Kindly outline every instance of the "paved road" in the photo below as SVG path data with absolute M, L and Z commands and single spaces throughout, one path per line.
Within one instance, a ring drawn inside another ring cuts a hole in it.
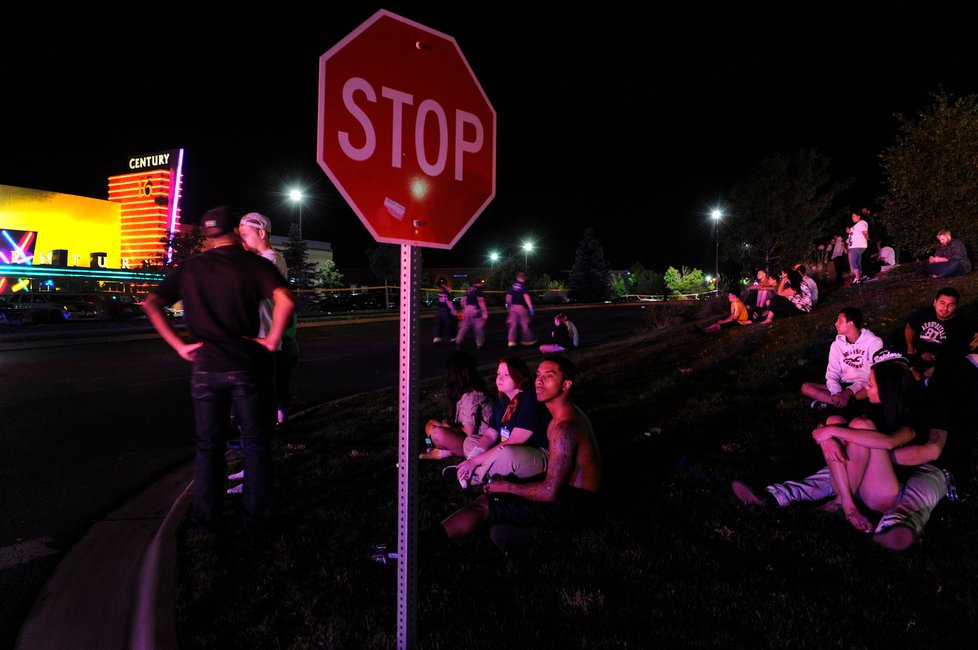
M 192 421 L 187 379 L 188 366 L 154 334 L 136 331 L 78 339 L 64 328 L 39 342 L 9 343 L 10 336 L 0 338 L 0 405 L 2 414 L 3 461 L 0 465 L 0 648 L 11 647 L 19 624 L 62 556 L 101 516 L 192 456 Z M 389 317 L 371 321 L 304 324 L 299 334 L 300 359 L 292 388 L 296 410 L 348 395 L 395 385 L 398 368 L 398 321 Z M 575 308 L 572 315 L 586 345 L 609 341 L 632 333 L 646 321 L 641 305 Z M 489 316 L 486 348 L 477 351 L 467 342 L 481 364 L 493 365 L 501 355 L 538 356 L 536 348 L 505 348 L 504 311 Z M 421 379 L 440 378 L 453 346 L 434 347 L 429 340 L 430 318 L 421 323 Z M 540 310 L 534 324 L 541 337 L 549 331 L 552 312 Z

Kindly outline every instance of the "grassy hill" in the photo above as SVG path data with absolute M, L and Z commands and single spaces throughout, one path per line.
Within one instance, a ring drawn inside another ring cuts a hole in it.
M 958 315 L 978 323 L 978 274 L 942 281 L 910 282 L 908 268 L 898 268 L 886 278 L 856 286 L 822 287 L 820 304 L 808 315 L 705 335 L 695 327 L 710 315 L 726 312 L 727 302 L 649 306 L 648 327 L 624 343 L 574 351 L 580 370 L 576 401 L 591 417 L 605 454 L 607 517 L 600 527 L 576 533 L 548 535 L 517 559 L 501 555 L 484 534 L 460 541 L 420 569 L 418 580 L 418 641 L 421 648 L 711 648 L 934 647 L 947 644 L 963 645 L 975 638 L 978 515 L 973 474 L 957 476 L 963 503 L 941 502 L 920 544 L 902 554 L 886 551 L 853 530 L 841 516 L 821 513 L 806 504 L 784 509 L 747 508 L 731 495 L 729 481 L 739 477 L 757 486 L 805 475 L 825 465 L 809 434 L 821 417 L 798 392 L 802 382 L 822 378 L 839 307 L 859 306 L 869 328 L 888 341 L 901 341 L 904 317 L 917 306 L 929 305 L 938 286 L 953 285 L 963 295 Z M 276 464 L 289 526 L 265 545 L 254 546 L 237 537 L 223 547 L 189 529 L 181 534 L 178 627 L 182 648 L 245 647 L 278 648 L 396 648 L 396 572 L 366 560 L 372 542 L 396 540 L 396 389 L 327 405 L 303 418 L 277 449 Z M 420 526 L 434 524 L 466 501 L 454 481 L 441 477 L 444 461 L 420 464 Z M 427 416 L 441 413 L 440 385 L 423 387 L 422 406 Z M 973 470 L 976 460 L 970 451 L 962 464 Z

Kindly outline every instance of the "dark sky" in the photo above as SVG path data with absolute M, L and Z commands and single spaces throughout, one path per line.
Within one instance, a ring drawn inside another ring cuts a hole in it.
M 670 265 L 712 267 L 714 235 L 708 213 L 749 165 L 770 153 L 814 148 L 831 158 L 837 175 L 857 177 L 852 206 L 872 205 L 879 194 L 877 154 L 893 140 L 896 113 L 912 115 L 926 108 L 938 88 L 963 96 L 978 91 L 971 22 L 961 5 L 927 3 L 911 12 L 893 4 L 837 3 L 682 2 L 653 4 L 640 16 L 632 3 L 592 3 L 583 10 L 514 9 L 497 2 L 455 3 L 454 9 L 429 9 L 434 3 L 275 3 L 219 16 L 197 15 L 204 9 L 134 8 L 110 16 L 90 7 L 75 16 L 52 12 L 23 18 L 23 37 L 0 42 L 1 183 L 106 199 L 106 177 L 120 172 L 127 155 L 182 147 L 186 150 L 183 219 L 194 222 L 204 210 L 220 203 L 269 214 L 279 235 L 298 217 L 284 190 L 300 183 L 312 197 L 302 210 L 305 238 L 332 242 L 338 266 L 364 266 L 364 250 L 376 244 L 316 163 L 318 58 L 381 7 L 454 37 L 497 112 L 497 196 L 453 250 L 424 249 L 425 265 L 479 265 L 491 247 L 513 252 L 526 238 L 536 241 L 539 265 L 552 272 L 568 268 L 585 227 L 593 227 L 613 267 L 622 269 L 637 261 L 660 271 Z M 720 242 L 736 236 L 721 229 Z

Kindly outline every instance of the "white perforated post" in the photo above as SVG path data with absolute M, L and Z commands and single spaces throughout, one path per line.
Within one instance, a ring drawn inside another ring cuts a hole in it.
M 399 407 L 398 487 L 397 584 L 397 648 L 403 650 L 415 647 L 416 624 L 418 499 L 417 495 L 420 445 L 420 436 L 415 430 L 420 418 L 418 390 L 419 342 L 418 343 L 420 272 L 420 249 L 413 245 L 401 244 L 399 364 Z

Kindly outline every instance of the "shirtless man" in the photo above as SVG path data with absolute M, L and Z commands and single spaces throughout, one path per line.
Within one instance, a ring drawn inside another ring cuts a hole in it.
M 550 456 L 544 480 L 528 483 L 494 480 L 483 485 L 483 494 L 442 521 L 440 525 L 421 532 L 418 550 L 426 556 L 450 540 L 463 537 L 486 525 L 503 524 L 551 529 L 564 529 L 590 522 L 599 512 L 599 496 L 602 480 L 602 459 L 591 425 L 586 415 L 574 405 L 570 393 L 575 382 L 576 371 L 572 363 L 562 356 L 550 356 L 541 361 L 536 373 L 535 390 L 539 402 L 545 404 L 552 416 L 547 432 Z

